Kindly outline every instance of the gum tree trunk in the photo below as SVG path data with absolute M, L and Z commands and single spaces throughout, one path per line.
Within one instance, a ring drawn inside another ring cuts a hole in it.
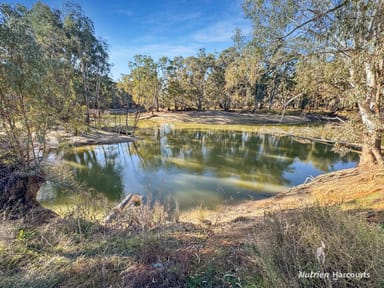
M 360 116 L 364 127 L 364 133 L 363 146 L 362 153 L 360 161 L 360 165 L 379 165 L 384 168 L 384 162 L 382 154 L 381 147 L 382 129 L 380 121 L 380 114 L 376 113 L 373 110 L 366 101 L 360 102 L 358 104 Z
M 362 154 L 360 161 L 360 165 L 378 165 L 382 168 L 384 168 L 384 162 L 381 149 L 383 126 L 381 122 L 381 112 L 382 82 L 381 80 L 383 76 L 383 62 L 381 59 L 378 63 L 366 62 L 365 64 L 366 96 L 364 100 L 358 102 L 359 113 L 362 121 L 364 134 Z

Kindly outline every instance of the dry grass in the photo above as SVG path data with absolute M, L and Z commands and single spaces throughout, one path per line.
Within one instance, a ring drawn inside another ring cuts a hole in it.
M 382 287 L 384 283 L 384 241 L 382 228 L 368 225 L 364 220 L 348 215 L 336 208 L 327 208 L 316 206 L 315 207 L 299 209 L 291 212 L 275 213 L 269 215 L 260 230 L 261 234 L 254 236 L 259 246 L 261 257 L 254 258 L 261 272 L 261 277 L 264 287 Z M 316 252 L 321 246 L 322 240 L 325 245 L 325 262 L 319 261 L 316 257 Z M 319 276 L 310 278 L 299 277 L 300 271 L 307 273 L 315 272 L 323 273 L 323 277 Z M 341 273 L 356 273 L 341 277 Z
M 324 208 L 317 206 L 273 213 L 258 217 L 239 216 L 230 222 L 219 222 L 208 225 L 166 220 L 164 209 L 159 206 L 152 210 L 134 209 L 120 222 L 103 225 L 86 211 L 78 211 L 38 227 L 30 226 L 20 221 L 1 223 L 2 235 L 0 242 L 0 287 L 192 287 L 328 287 L 324 279 L 298 279 L 299 271 L 352 272 L 369 272 L 369 279 L 340 279 L 331 283 L 335 287 L 379 287 L 384 284 L 384 232 L 382 227 L 371 225 L 358 217 L 347 214 L 338 208 Z M 326 244 L 324 266 L 319 266 L 315 253 L 322 240 Z M 145 225 L 137 219 L 148 221 Z

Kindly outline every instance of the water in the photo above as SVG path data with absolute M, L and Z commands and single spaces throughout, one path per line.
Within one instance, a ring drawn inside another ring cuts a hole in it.
M 186 210 L 201 205 L 213 209 L 219 205 L 235 203 L 246 200 L 255 200 L 271 196 L 289 187 L 303 183 L 308 178 L 324 173 L 356 166 L 358 161 L 358 154 L 350 153 L 342 157 L 332 151 L 332 146 L 320 143 L 302 143 L 289 136 L 282 137 L 248 132 L 207 130 L 175 129 L 168 125 L 164 125 L 156 129 L 141 130 L 139 135 L 141 140 L 134 143 L 129 143 L 83 147 L 72 150 L 64 155 L 65 162 L 73 171 L 77 179 L 99 192 L 104 194 L 111 200 L 118 200 L 128 193 L 143 194 L 164 203 L 171 198 L 177 201 L 181 210 Z M 45 197 L 58 201 L 60 195 L 47 193 Z M 44 200 L 44 194 L 39 196 Z

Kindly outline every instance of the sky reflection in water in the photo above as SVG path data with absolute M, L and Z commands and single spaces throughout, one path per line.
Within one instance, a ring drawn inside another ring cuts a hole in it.
M 167 124 L 156 129 L 140 130 L 141 140 L 135 143 L 129 143 L 84 147 L 66 153 L 64 157 L 66 162 L 73 170 L 77 178 L 91 188 L 105 194 L 110 200 L 119 200 L 124 194 L 131 193 L 143 194 L 164 203 L 171 197 L 177 201 L 182 211 L 201 205 L 213 209 L 218 205 L 236 203 L 242 200 L 261 199 L 282 191 L 287 187 L 301 184 L 309 177 L 332 171 L 357 166 L 358 154 L 350 153 L 343 157 L 332 151 L 332 146 L 319 143 L 301 143 L 288 136 L 281 137 L 248 132 L 181 129 L 173 129 Z

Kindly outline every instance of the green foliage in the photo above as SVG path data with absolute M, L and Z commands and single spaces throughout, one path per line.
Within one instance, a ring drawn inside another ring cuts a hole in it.
M 17 239 L 21 241 L 25 241 L 32 237 L 34 233 L 32 232 L 34 231 L 29 231 L 23 228 L 20 228 L 17 236 Z
M 124 75 L 121 80 L 118 86 L 131 95 L 135 103 L 141 105 L 149 110 L 159 109 L 159 97 L 160 81 L 158 75 L 158 66 L 150 56 L 141 55 L 137 55 L 134 57 L 134 61 L 129 63 L 130 70 L 131 70 L 130 74 Z
M 210 287 L 214 287 L 215 278 L 214 276 L 215 272 L 214 267 L 212 264 L 208 264 L 206 268 L 205 266 L 205 271 L 199 274 L 192 275 L 187 278 L 186 281 L 186 287 L 191 288 Z
M 200 110 L 221 108 L 228 112 L 231 108 L 248 109 L 259 109 L 268 102 L 270 109 L 276 106 L 275 102 L 293 91 L 294 62 L 286 55 L 285 63 L 276 64 L 276 59 L 280 52 L 271 56 L 264 52 L 261 46 L 256 45 L 252 42 L 246 43 L 244 42 L 221 52 L 218 56 L 208 53 L 204 49 L 200 49 L 196 56 L 191 56 L 186 58 L 178 57 L 171 59 L 164 57 L 155 64 L 150 56 L 137 55 L 130 65 L 131 70 L 130 74 L 124 75 L 118 84 L 119 88 L 132 95 L 135 101 L 148 109 L 152 109 L 158 107 L 179 110 Z
M 8 148 L 17 157 L 17 161 L 24 167 L 35 166 L 43 159 L 48 149 L 46 141 L 47 132 L 56 125 L 62 123 L 68 128 L 79 129 L 82 124 L 84 115 L 82 105 L 85 104 L 87 114 L 92 102 L 95 108 L 103 107 L 102 100 L 108 98 L 103 87 L 112 86 L 107 75 L 109 71 L 108 56 L 105 43 L 95 38 L 92 21 L 84 16 L 80 6 L 68 6 L 65 11 L 54 10 L 45 4 L 37 2 L 31 9 L 18 5 L 1 4 L 0 9 L 0 85 L 1 129 L 6 133 L 8 141 Z
M 165 68 L 162 71 L 162 77 L 163 81 L 162 85 L 163 105 L 170 109 L 171 107 L 177 110 L 185 107 L 185 103 L 184 98 L 185 98 L 184 89 L 182 82 L 182 70 L 184 61 L 184 57 L 174 57 L 173 59 L 163 58 L 160 60 L 162 64 L 160 65 Z
M 216 109 L 218 104 L 223 110 L 228 111 L 231 106 L 231 96 L 230 89 L 226 88 L 227 81 L 226 76 L 226 72 L 229 67 L 235 60 L 238 56 L 238 52 L 234 48 L 230 48 L 221 52 L 215 61 L 213 66 L 212 73 L 208 75 L 207 84 L 207 95 L 209 103 L 209 107 L 213 107 Z
M 129 74 L 123 76 L 118 86 L 133 96 L 133 100 L 138 104 L 142 105 L 148 110 L 156 109 L 158 111 L 160 107 L 172 107 L 175 109 L 181 108 L 182 109 L 193 108 L 201 110 L 207 106 L 207 80 L 208 76 L 211 72 L 214 60 L 213 55 L 207 53 L 202 48 L 196 57 L 189 57 L 185 59 L 181 57 L 177 57 L 172 60 L 164 57 L 156 64 L 150 56 L 138 55 L 134 56 L 134 61 L 129 63 L 131 70 Z

